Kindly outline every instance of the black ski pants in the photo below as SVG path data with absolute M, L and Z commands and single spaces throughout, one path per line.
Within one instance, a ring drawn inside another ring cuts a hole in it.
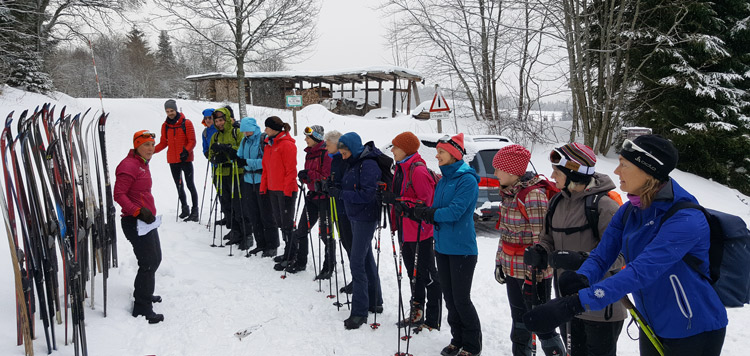
M 435 260 L 435 254 L 433 244 L 433 237 L 418 242 L 404 242 L 401 248 L 402 257 L 408 273 L 409 278 L 412 284 L 412 290 L 413 292 L 411 301 L 427 307 L 425 309 L 425 322 L 429 327 L 439 328 L 441 322 L 442 312 L 442 293 Z M 419 244 L 419 252 L 417 264 L 417 275 L 415 279 L 414 275 L 414 262 L 416 254 L 417 244 Z M 425 298 L 428 303 L 425 305 Z
M 279 244 L 278 230 L 273 219 L 272 209 L 267 195 L 260 195 L 259 192 L 260 183 L 248 183 L 243 180 L 242 187 L 242 202 L 246 220 L 246 226 L 250 226 L 255 237 L 256 247 L 260 248 L 263 250 L 278 248 Z
M 176 186 L 181 206 L 187 210 L 188 206 L 185 192 L 182 186 L 186 185 L 191 194 L 192 206 L 197 208 L 198 204 L 198 194 L 194 182 L 194 168 L 192 162 L 182 162 L 169 164 L 172 176 Z M 184 179 L 181 179 L 182 177 L 181 173 L 184 173 Z
M 137 219 L 131 216 L 122 217 L 121 224 L 122 229 L 125 236 L 131 244 L 139 266 L 134 283 L 134 291 L 133 295 L 135 300 L 133 311 L 134 314 L 149 314 L 152 310 L 152 298 L 155 288 L 155 273 L 159 266 L 162 259 L 159 236 L 156 228 L 145 235 L 139 237 L 137 229 Z
M 308 195 L 305 199 L 305 204 L 295 231 L 292 233 L 292 242 L 290 248 L 289 260 L 294 261 L 297 266 L 304 266 L 307 262 L 309 248 L 308 233 L 319 221 L 321 222 L 318 226 L 318 235 L 325 245 L 325 263 L 320 266 L 332 268 L 335 261 L 335 246 L 332 240 L 328 214 L 329 210 L 329 199 L 314 197 Z
M 718 330 L 704 332 L 690 337 L 673 339 L 665 338 L 659 338 L 664 348 L 664 356 L 670 356 L 686 355 L 697 356 L 720 356 L 726 333 L 726 327 Z M 640 352 L 640 356 L 659 356 L 658 352 L 645 334 L 640 330 L 639 342 Z
M 289 252 L 291 237 L 294 226 L 295 207 L 297 192 L 295 192 L 290 196 L 285 196 L 283 191 L 273 191 L 269 190 L 267 193 L 271 205 L 273 217 L 276 225 L 281 231 L 282 238 L 285 242 L 284 255 L 288 260 L 290 255 Z
M 513 356 L 525 356 L 531 354 L 531 348 L 532 334 L 526 327 L 523 321 L 523 315 L 527 312 L 531 310 L 531 306 L 524 296 L 522 290 L 524 279 L 509 277 L 506 280 L 506 289 L 511 310 L 512 324 L 510 337 L 512 342 L 512 352 Z M 537 293 L 542 296 L 542 300 L 548 301 L 551 295 L 552 279 L 544 279 L 542 283 L 537 283 Z M 560 336 L 556 331 L 545 333 L 537 333 L 540 340 L 546 340 Z
M 591 321 L 577 318 L 573 318 L 570 323 L 571 348 L 569 351 L 570 356 L 615 356 L 617 353 L 617 342 L 623 326 L 624 321 L 611 321 L 607 322 L 595 321 Z M 566 325 L 560 325 L 561 333 L 565 339 L 567 334 Z
M 240 234 L 236 236 L 242 237 L 246 236 L 251 232 L 249 224 L 243 227 L 243 217 L 244 209 L 241 198 L 241 183 L 234 176 L 234 187 L 233 182 L 232 175 L 223 176 L 219 174 L 217 177 L 221 209 L 228 229 L 232 229 L 233 234 Z
M 439 278 L 448 313 L 447 320 L 451 328 L 452 339 L 451 344 L 461 347 L 468 352 L 475 354 L 481 353 L 482 347 L 482 337 L 480 321 L 475 308 L 471 300 L 471 288 L 478 255 L 448 255 L 435 252 Z

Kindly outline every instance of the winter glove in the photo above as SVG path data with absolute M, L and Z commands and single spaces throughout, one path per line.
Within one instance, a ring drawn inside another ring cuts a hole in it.
M 208 151 L 204 151 L 206 152 L 203 152 L 205 158 L 207 159 L 209 158 Z
M 558 281 L 560 292 L 563 296 L 571 296 L 569 295 L 577 294 L 579 290 L 586 288 L 590 286 L 588 279 L 584 276 L 573 271 L 565 271 L 561 273 Z
M 435 225 L 434 216 L 436 209 L 430 207 L 424 206 L 416 206 L 413 210 L 413 215 L 414 219 L 418 221 L 421 220 L 433 225 Z
M 226 155 L 220 154 L 215 154 L 211 161 L 212 163 L 216 165 L 224 163 L 228 161 L 228 157 L 227 159 Z
M 237 160 L 238 158 L 237 154 L 237 150 L 233 149 L 230 144 L 228 147 L 224 149 L 224 151 L 227 156 L 229 160 Z
M 524 254 L 524 264 L 531 266 L 537 269 L 543 269 L 547 268 L 548 264 L 547 251 L 540 244 L 536 244 L 526 248 Z
M 500 284 L 505 284 L 506 278 L 501 265 L 496 265 L 495 272 L 494 270 L 495 280 Z
M 184 147 L 179 157 L 181 162 L 187 162 L 187 161 L 189 157 L 189 153 Z
M 414 214 L 414 207 L 409 206 L 407 202 L 395 202 L 394 207 L 394 211 L 396 216 L 398 217 L 402 217 L 413 218 Z
M 551 331 L 560 325 L 570 320 L 575 316 L 583 312 L 584 310 L 577 294 L 558 298 L 539 306 L 524 314 L 523 319 L 526 327 L 529 331 L 543 333 Z
M 307 170 L 302 170 L 298 172 L 298 175 L 297 175 L 300 181 L 300 182 L 305 183 L 308 181 L 308 174 Z
M 380 201 L 384 204 L 393 205 L 396 201 L 396 196 L 393 192 L 386 190 L 378 190 L 376 194 L 379 201 Z
M 554 268 L 559 268 L 561 269 L 574 271 L 579 269 L 588 256 L 588 252 L 584 252 L 565 250 L 559 250 L 553 252 L 551 256 L 549 256 L 549 265 Z
M 543 284 L 537 283 L 533 283 L 533 281 L 525 278 L 522 288 L 522 293 L 526 302 L 530 306 L 535 306 L 543 304 L 545 298 Z
M 153 223 L 155 220 L 155 218 L 152 212 L 146 207 L 140 207 L 139 212 L 136 217 L 137 219 L 141 220 L 146 223 L 149 224 Z
M 335 187 L 336 186 L 329 186 L 328 189 L 328 195 L 338 199 L 339 197 L 340 199 L 340 189 Z

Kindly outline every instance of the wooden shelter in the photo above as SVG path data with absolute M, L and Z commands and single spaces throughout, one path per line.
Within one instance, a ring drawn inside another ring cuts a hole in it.
M 373 67 L 335 71 L 317 71 L 248 72 L 245 77 L 247 92 L 245 93 L 247 103 L 253 105 L 280 108 L 285 108 L 285 96 L 295 92 L 303 97 L 303 106 L 320 103 L 332 98 L 334 105 L 329 109 L 340 114 L 363 115 L 375 108 L 382 108 L 383 92 L 386 86 L 391 86 L 392 98 L 392 117 L 396 116 L 397 93 L 407 93 L 407 114 L 410 114 L 413 93 L 415 103 L 419 104 L 420 100 L 416 84 L 424 79 L 418 72 L 405 68 L 393 66 L 378 66 Z M 233 73 L 208 73 L 189 76 L 185 79 L 194 83 L 194 99 L 237 102 L 237 76 Z M 364 102 L 360 102 L 361 98 L 356 97 L 358 92 L 364 92 Z M 377 94 L 377 104 L 371 104 L 371 99 Z M 339 97 L 335 99 L 335 93 L 339 93 Z

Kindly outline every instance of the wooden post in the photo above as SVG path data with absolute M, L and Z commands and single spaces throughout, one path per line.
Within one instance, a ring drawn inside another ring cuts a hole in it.
M 398 77 L 394 76 L 393 85 L 393 90 L 392 101 L 393 99 L 392 108 L 392 117 L 395 117 L 396 115 L 396 100 L 397 94 L 396 96 L 397 90 L 397 78 Z
M 418 105 L 422 102 L 421 101 L 417 87 L 416 82 L 413 82 L 412 87 L 415 99 L 415 104 Z
M 297 136 L 297 123 L 296 108 L 294 107 L 292 108 L 293 114 L 294 133 L 294 136 Z M 293 89 L 293 95 L 296 95 L 296 89 Z
M 378 80 L 378 108 L 382 108 L 382 80 Z
M 353 80 L 351 83 L 351 96 L 353 100 L 355 96 L 355 83 Z
M 410 91 L 413 82 L 410 80 L 408 80 L 407 93 L 407 115 L 410 115 L 411 95 L 411 89 Z
M 368 111 L 369 93 L 369 82 L 367 77 L 364 78 L 365 84 L 365 102 L 364 113 L 366 114 Z
M 333 83 L 331 83 L 333 82 L 329 83 L 330 95 L 331 99 L 333 99 L 334 94 Z
M 319 100 L 322 99 L 322 82 L 323 81 L 319 82 L 318 90 L 318 94 Z

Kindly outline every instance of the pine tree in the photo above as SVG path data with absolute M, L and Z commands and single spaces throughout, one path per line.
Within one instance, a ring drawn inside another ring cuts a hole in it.
M 634 49 L 633 58 L 640 61 L 646 56 L 651 55 L 636 76 L 638 85 L 631 101 L 627 120 L 638 125 L 651 127 L 653 131 L 671 139 L 681 153 L 678 168 L 701 175 L 736 188 L 746 194 L 750 193 L 750 96 L 750 10 L 746 0 L 730 0 L 718 2 L 698 0 L 665 2 L 653 0 L 643 2 L 644 15 L 637 32 L 640 39 Z
M 141 97 L 149 96 L 156 82 L 154 75 L 155 71 L 154 58 L 150 50 L 144 34 L 141 30 L 134 26 L 126 35 L 125 48 L 123 54 L 126 60 L 125 64 L 126 90 L 125 94 L 130 96 Z
M 45 41 L 40 41 L 35 34 L 33 27 L 43 16 L 34 11 L 35 8 L 33 2 L 25 1 L 16 1 L 14 2 L 3 2 L 0 8 L 0 46 L 0 61 L 2 62 L 3 72 L 8 73 L 7 83 L 11 86 L 34 92 L 45 93 L 53 89 L 52 83 L 48 74 L 44 72 L 43 49 Z

